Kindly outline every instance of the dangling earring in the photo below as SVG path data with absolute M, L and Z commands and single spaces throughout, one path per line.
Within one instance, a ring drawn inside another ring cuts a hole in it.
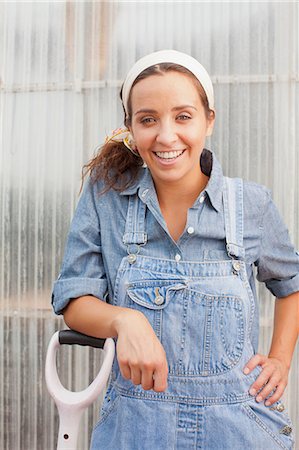
M 136 156 L 140 157 L 140 155 L 138 151 L 133 137 L 131 133 L 129 132 L 128 132 L 123 140 L 124 145 Z M 143 161 L 143 165 L 142 166 L 143 168 L 147 168 L 147 164 Z
M 140 157 L 139 153 L 135 150 L 137 150 L 136 145 L 134 141 L 133 137 L 129 131 L 126 136 L 123 140 L 124 145 L 136 156 Z
M 140 157 L 140 155 L 138 151 L 133 137 L 131 133 L 129 131 L 126 136 L 123 140 L 124 145 L 135 155 L 139 157 Z M 143 161 L 143 165 L 142 166 L 143 168 L 147 168 L 147 164 Z

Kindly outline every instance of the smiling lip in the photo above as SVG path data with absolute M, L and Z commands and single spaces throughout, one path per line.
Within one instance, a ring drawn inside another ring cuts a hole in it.
M 162 164 L 165 165 L 173 164 L 175 162 L 184 154 L 186 149 L 182 149 L 178 150 L 153 152 L 157 161 Z
M 157 156 L 158 156 L 163 159 L 172 159 L 177 157 L 181 155 L 179 154 L 182 154 L 184 150 L 170 150 L 172 151 L 155 152 Z

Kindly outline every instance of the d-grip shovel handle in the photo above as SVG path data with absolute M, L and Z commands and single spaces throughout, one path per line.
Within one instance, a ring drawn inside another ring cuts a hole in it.
M 103 349 L 106 339 L 101 338 L 97 338 L 80 333 L 76 331 L 70 330 L 61 330 L 63 331 L 59 331 L 59 335 L 58 337 L 60 345 L 66 344 L 69 345 L 78 344 L 76 345 L 87 346 Z
M 55 332 L 50 341 L 46 357 L 45 372 L 45 377 L 48 390 L 55 402 L 58 409 L 60 421 L 57 450 L 74 450 L 77 446 L 78 431 L 80 419 L 83 412 L 99 395 L 106 385 L 112 366 L 115 353 L 115 344 L 112 338 L 101 339 L 95 338 L 70 330 L 64 330 Z M 82 391 L 76 392 L 71 392 L 64 388 L 59 379 L 56 364 L 56 353 L 62 344 L 75 344 L 92 346 L 103 350 L 103 358 L 100 370 L 93 382 L 87 388 Z

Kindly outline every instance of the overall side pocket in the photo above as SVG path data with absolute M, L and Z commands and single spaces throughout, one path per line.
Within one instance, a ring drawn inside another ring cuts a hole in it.
M 95 431 L 100 425 L 106 421 L 109 416 L 116 407 L 120 397 L 116 390 L 112 384 L 111 383 L 108 387 L 103 400 L 100 411 L 100 417 L 94 428 Z
M 259 403 L 253 399 L 248 402 L 241 405 L 248 417 L 256 423 L 258 427 L 262 430 L 281 448 L 285 450 L 289 450 L 293 449 L 294 444 L 293 427 L 292 423 L 287 413 L 283 413 L 277 409 L 273 409 L 281 404 L 281 402 L 277 401 L 270 407 L 265 406 L 263 402 Z

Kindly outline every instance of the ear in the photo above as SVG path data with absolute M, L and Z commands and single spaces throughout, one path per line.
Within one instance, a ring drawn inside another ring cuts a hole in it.
M 212 114 L 210 119 L 208 119 L 206 134 L 206 137 L 208 137 L 212 135 L 215 121 L 215 111 L 213 111 L 213 116 Z

